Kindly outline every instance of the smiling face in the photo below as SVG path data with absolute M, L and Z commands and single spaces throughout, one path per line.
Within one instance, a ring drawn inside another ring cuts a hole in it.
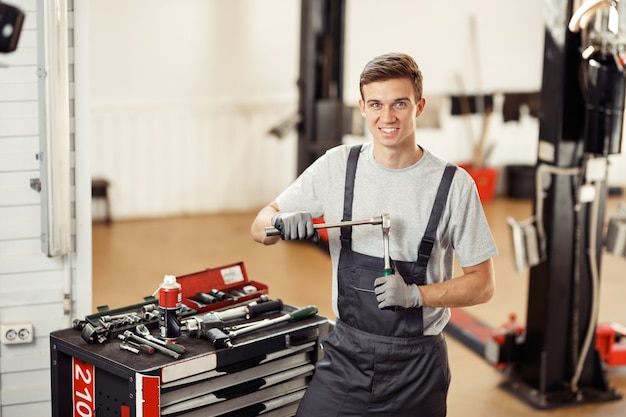
M 416 99 L 413 81 L 406 78 L 394 78 L 386 80 L 372 82 L 362 86 L 362 98 L 359 102 L 360 110 L 373 137 L 375 147 L 383 147 L 395 150 L 414 149 L 416 145 L 415 137 L 416 119 L 423 110 L 425 103 L 424 98 Z

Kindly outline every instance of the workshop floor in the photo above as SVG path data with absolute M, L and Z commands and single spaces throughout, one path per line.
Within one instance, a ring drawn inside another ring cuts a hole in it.
M 317 305 L 321 315 L 334 319 L 330 304 L 330 260 L 324 251 L 310 243 L 284 243 L 269 247 L 254 243 L 250 238 L 249 227 L 255 213 L 229 213 L 216 215 L 115 222 L 110 225 L 93 223 L 93 307 L 107 305 L 112 308 L 138 303 L 157 288 L 165 274 L 180 275 L 237 262 L 243 261 L 249 278 L 269 285 L 269 295 L 296 306 Z M 506 378 L 470 349 L 449 336 L 448 343 L 453 378 L 448 401 L 450 417 L 506 416 L 511 417 L 536 416 L 564 417 L 591 416 L 613 417 L 626 416 L 626 400 L 540 411 L 534 409 L 498 387 Z M 531 216 L 531 201 L 497 198 L 484 206 L 500 251 L 496 259 L 497 288 L 495 297 L 487 304 L 466 309 L 469 314 L 492 327 L 497 327 L 507 320 L 509 313 L 516 313 L 523 323 L 526 313 L 528 275 L 517 274 L 513 268 L 510 238 L 506 219 L 509 215 L 519 221 Z M 626 259 L 604 254 L 602 261 L 601 305 L 599 321 L 626 324 Z M 609 380 L 622 394 L 626 394 L 626 366 L 609 369 Z M 613 198 L 608 201 L 608 212 L 614 212 L 621 198 Z

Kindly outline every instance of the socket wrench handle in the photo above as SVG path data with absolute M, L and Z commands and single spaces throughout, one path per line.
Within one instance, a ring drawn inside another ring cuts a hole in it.
M 393 268 L 391 264 L 389 244 L 389 236 L 391 224 L 391 220 L 389 215 L 386 214 L 381 217 L 383 217 L 382 228 L 383 238 L 384 264 L 383 275 L 388 276 L 393 274 Z
M 318 223 L 313 225 L 315 229 L 323 229 L 332 228 L 353 226 L 367 224 L 374 225 L 378 225 L 383 223 L 382 215 L 368 219 L 360 220 L 345 221 L 330 223 Z M 278 236 L 282 233 L 277 228 L 273 227 L 266 227 L 265 232 L 266 236 Z
M 318 310 L 317 306 L 313 305 L 309 305 L 298 309 L 291 313 L 286 314 L 288 321 L 293 322 L 301 320 L 312 316 L 317 314 Z
M 161 345 L 164 347 L 182 355 L 182 354 L 186 353 L 186 349 L 182 346 L 175 343 L 165 341 L 155 337 L 151 334 L 149 329 L 144 324 L 136 325 L 136 333 L 142 337 L 146 339 Z
M 264 313 L 275 311 L 281 311 L 283 308 L 283 303 L 281 299 L 277 299 L 275 300 L 271 300 L 263 303 L 259 303 L 253 304 L 249 306 L 249 316 L 254 317 L 260 315 Z
M 243 334 L 258 330 L 272 325 L 288 321 L 292 322 L 304 319 L 315 315 L 319 311 L 316 305 L 310 305 L 309 306 L 303 307 L 293 312 L 285 314 L 275 318 L 263 320 L 249 326 L 230 332 L 229 333 L 230 338 L 232 339 Z
M 144 344 L 150 346 L 159 351 L 176 359 L 180 358 L 180 354 L 174 351 L 169 349 L 164 346 L 139 336 L 135 334 L 130 330 L 126 330 L 122 335 L 118 335 L 121 339 L 126 338 L 141 344 Z

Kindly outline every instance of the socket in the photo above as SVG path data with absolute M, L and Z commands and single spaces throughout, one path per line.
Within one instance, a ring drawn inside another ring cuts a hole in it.
M 33 327 L 32 323 L 25 322 L 23 323 L 6 323 L 0 324 L 0 342 L 3 344 L 18 344 L 31 343 L 34 338 L 33 331 Z

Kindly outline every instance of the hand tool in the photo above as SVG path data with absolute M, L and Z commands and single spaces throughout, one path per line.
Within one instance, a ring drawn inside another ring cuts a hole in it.
M 124 323 L 128 322 L 129 323 L 139 322 L 142 320 L 142 316 L 136 312 L 130 312 L 130 313 L 114 315 L 104 315 L 100 317 L 100 320 L 105 323 L 118 321 Z
M 212 295 L 208 293 L 201 292 L 197 292 L 193 297 L 193 300 L 198 302 L 198 303 L 206 305 L 212 304 L 218 302 L 218 299 L 216 298 Z
M 365 224 L 376 225 L 380 224 L 382 226 L 384 250 L 384 268 L 383 272 L 384 276 L 391 275 L 393 272 L 390 261 L 389 248 L 389 232 L 391 225 L 391 218 L 389 214 L 383 214 L 383 215 L 370 218 L 371 219 L 346 221 L 331 223 L 319 223 L 313 225 L 315 229 L 321 229 L 352 226 Z M 280 231 L 273 227 L 266 227 L 265 230 L 266 236 L 275 236 L 280 235 Z
M 384 214 L 380 217 L 382 217 L 382 231 L 383 235 L 384 255 L 384 266 L 383 275 L 386 276 L 393 274 L 393 270 L 391 266 L 390 256 L 389 251 L 389 233 L 391 225 L 391 219 L 388 214 Z
M 90 343 L 97 343 L 102 344 L 108 340 L 108 328 L 102 327 L 101 326 L 95 327 L 90 323 L 84 320 L 75 319 L 73 322 L 73 329 L 77 330 L 81 332 L 81 336 L 85 342 Z
M 318 311 L 316 306 L 307 306 L 290 313 L 271 319 L 264 319 L 259 321 L 237 325 L 230 327 L 225 327 L 221 321 L 215 322 L 213 327 L 204 324 L 193 331 L 196 337 L 209 340 L 215 348 L 221 348 L 226 347 L 230 348 L 234 347 L 232 339 L 243 334 L 258 330 L 276 324 L 287 321 L 297 321 L 314 315 Z
M 154 319 L 158 319 L 159 318 L 159 314 L 158 307 L 154 304 L 147 304 L 143 306 L 141 310 L 144 321 L 150 321 Z
M 234 298 L 233 296 L 220 290 L 216 289 L 211 289 L 209 293 L 211 295 L 217 299 L 219 301 L 223 301 L 225 300 Z
M 282 299 L 270 300 L 265 297 L 260 297 L 260 298 L 245 305 L 212 312 L 222 320 L 225 321 L 242 318 L 249 319 L 267 312 L 280 311 L 283 309 L 283 304 Z
M 283 307 L 282 299 L 264 301 L 266 296 L 243 306 L 236 307 L 220 311 L 216 311 L 201 315 L 187 318 L 182 323 L 183 330 L 187 331 L 190 336 L 195 337 L 202 337 L 210 329 L 224 329 L 226 326 L 225 321 L 229 320 L 245 318 L 246 319 L 265 313 L 275 311 L 281 311 Z
M 378 216 L 368 219 L 360 220 L 344 221 L 332 223 L 318 223 L 313 225 L 315 229 L 321 229 L 343 227 L 361 225 L 367 224 L 374 225 L 383 224 L 383 216 Z M 266 227 L 265 232 L 266 236 L 277 236 L 281 234 L 280 230 L 279 230 L 274 227 Z
M 216 349 L 225 348 L 232 348 L 233 345 L 230 339 L 230 336 L 220 329 L 218 328 L 211 328 L 203 331 L 202 332 L 201 336 L 206 339 L 209 340 Z
M 122 343 L 125 343 L 130 346 L 142 352 L 142 351 L 150 355 L 154 354 L 155 350 L 153 347 L 144 344 L 140 344 L 132 341 L 130 340 L 126 340 Z
M 384 263 L 383 276 L 388 276 L 393 274 L 393 269 L 391 265 L 389 249 L 389 233 L 391 225 L 391 220 L 389 214 L 382 215 L 382 219 L 383 217 L 382 226 L 383 239 L 384 253 Z M 383 310 L 391 310 L 395 311 L 399 308 L 393 307 L 384 307 Z
M 136 342 L 141 344 L 145 344 L 154 348 L 159 351 L 176 359 L 180 358 L 180 354 L 160 344 L 144 338 L 139 336 L 135 334 L 130 330 L 126 330 L 123 334 L 118 335 L 119 338 L 123 340 L 129 339 Z
M 296 310 L 296 311 L 271 319 L 267 319 L 256 323 L 251 323 L 251 325 L 241 328 L 237 330 L 228 332 L 231 339 L 239 336 L 243 334 L 258 330 L 272 325 L 288 321 L 293 322 L 307 318 L 315 315 L 318 311 L 317 307 L 313 305 L 310 305 Z
M 124 341 L 123 340 L 120 344 L 120 349 L 129 351 L 135 354 L 139 354 L 140 353 L 139 349 L 130 345 Z
M 186 350 L 183 346 L 175 343 L 165 341 L 155 337 L 151 334 L 149 329 L 143 324 L 140 324 L 135 327 L 136 333 L 149 340 L 162 345 L 162 346 L 180 354 L 185 354 Z

